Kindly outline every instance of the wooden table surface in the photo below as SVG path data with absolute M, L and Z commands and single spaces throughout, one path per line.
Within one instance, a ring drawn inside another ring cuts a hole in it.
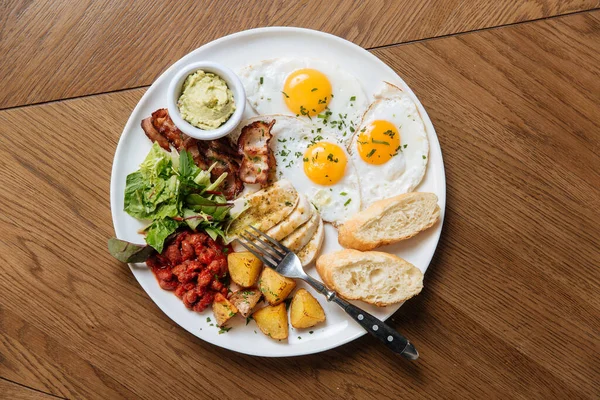
M 600 398 L 600 2 L 588 0 L 370 1 L 289 2 L 235 1 L 48 1 L 14 0 L 0 4 L 0 136 L 0 208 L 0 399 L 230 398 L 235 399 L 354 398 Z M 223 35 L 245 29 L 272 25 L 302 26 L 333 33 L 365 47 L 396 70 L 422 101 L 436 128 L 444 156 L 448 189 L 446 217 L 439 246 L 426 275 L 423 293 L 406 303 L 389 322 L 412 339 L 422 356 L 411 364 L 392 354 L 368 336 L 321 354 L 272 360 L 236 354 L 204 342 L 177 326 L 156 307 L 126 267 L 109 256 L 105 242 L 113 233 L 109 201 L 110 171 L 115 148 L 131 111 L 154 79 L 173 62 L 193 49 Z

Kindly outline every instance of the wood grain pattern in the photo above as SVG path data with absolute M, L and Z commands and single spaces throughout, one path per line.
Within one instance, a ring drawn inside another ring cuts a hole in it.
M 367 337 L 322 354 L 294 358 L 266 359 L 239 355 L 202 342 L 175 325 L 151 302 L 126 267 L 111 259 L 104 247 L 112 232 L 109 204 L 109 177 L 114 150 L 124 124 L 144 88 L 0 112 L 1 207 L 0 266 L 0 376 L 65 398 L 350 398 L 599 398 L 600 311 L 598 266 L 600 262 L 600 113 L 600 12 L 594 12 L 376 50 L 375 54 L 397 70 L 421 99 L 434 123 L 444 154 L 448 186 L 448 204 L 442 240 L 426 276 L 425 290 L 402 307 L 390 322 L 413 340 L 422 357 L 417 363 L 407 363 Z
M 209 41 L 237 31 L 264 26 L 300 26 L 336 34 L 367 48 L 432 37 L 584 10 L 600 6 L 599 0 L 531 0 L 515 2 L 511 0 L 437 1 L 394 1 L 374 0 L 354 2 L 340 0 L 299 2 L 282 1 L 266 2 L 258 0 L 201 2 L 194 0 L 160 2 L 155 0 L 133 1 L 75 1 L 9 0 L 0 3 L 0 54 L 4 55 L 0 67 L 3 89 L 0 93 L 0 108 L 148 85 L 164 70 L 183 55 Z
M 25 387 L 19 385 L 9 381 L 0 378 L 0 393 L 4 399 L 19 400 L 44 400 L 61 399 L 61 397 L 50 395 Z

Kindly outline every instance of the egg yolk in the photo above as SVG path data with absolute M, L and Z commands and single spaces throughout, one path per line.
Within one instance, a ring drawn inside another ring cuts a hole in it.
M 304 171 L 307 177 L 313 182 L 324 186 L 332 185 L 340 181 L 344 175 L 347 163 L 347 158 L 346 154 L 341 147 L 335 144 L 327 142 L 318 142 L 309 147 L 304 154 L 303 162 L 304 164 Z
M 286 78 L 282 94 L 289 110 L 298 115 L 304 115 L 313 116 L 322 112 L 327 106 L 331 100 L 332 90 L 331 84 L 325 74 L 317 70 L 305 68 L 294 71 Z
M 376 120 L 371 122 L 360 130 L 357 142 L 357 149 L 360 156 L 364 161 L 370 164 L 379 165 L 386 163 L 400 151 L 400 134 L 396 126 L 388 121 L 382 120 Z

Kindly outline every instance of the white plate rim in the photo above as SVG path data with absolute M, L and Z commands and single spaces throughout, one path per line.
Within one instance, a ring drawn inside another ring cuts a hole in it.
M 441 212 L 435 235 L 435 249 L 427 256 L 427 261 L 424 265 L 423 272 L 427 270 L 438 247 L 445 215 L 446 197 L 446 184 L 445 171 L 442 152 L 436 132 L 427 112 L 412 90 L 396 72 L 384 62 L 367 50 L 347 40 L 331 34 L 307 28 L 275 26 L 271 27 L 255 28 L 227 35 L 205 44 L 187 54 L 174 63 L 155 80 L 140 99 L 131 113 L 120 137 L 116 148 L 111 172 L 110 195 L 111 212 L 113 225 L 116 237 L 121 237 L 117 213 L 114 206 L 117 202 L 117 196 L 123 196 L 116 191 L 116 177 L 119 173 L 117 161 L 124 151 L 124 140 L 135 124 L 141 123 L 134 117 L 146 99 L 152 95 L 152 88 L 160 83 L 176 69 L 193 57 L 197 52 L 204 51 L 228 41 L 259 34 L 296 33 L 303 35 L 312 35 L 330 40 L 341 46 L 346 46 L 375 62 L 395 76 L 398 81 L 402 83 L 402 89 L 408 92 L 417 105 L 427 131 L 430 145 L 429 154 L 435 151 L 440 159 L 437 177 L 440 188 L 437 193 Z M 293 352 L 294 346 L 281 347 L 288 350 L 270 352 L 266 354 L 257 349 L 250 348 L 241 350 L 210 341 L 180 324 L 170 311 L 157 302 L 137 276 L 135 264 L 129 264 L 130 269 L 140 285 L 162 312 L 178 325 L 200 339 L 217 346 L 245 354 L 264 357 L 286 357 L 312 354 L 322 352 L 345 344 L 363 336 L 367 332 L 363 330 L 353 335 L 330 343 L 326 342 L 313 348 Z M 402 304 L 388 308 L 392 311 L 381 319 L 384 320 L 392 316 Z

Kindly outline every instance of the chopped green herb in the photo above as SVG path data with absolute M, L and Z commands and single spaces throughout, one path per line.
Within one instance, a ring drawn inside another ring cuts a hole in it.
M 247 326 L 252 319 L 253 321 L 253 319 L 252 315 L 249 315 L 246 319 L 246 324 Z
M 206 320 L 209 324 L 211 322 L 211 318 L 209 317 L 208 316 Z
M 350 96 L 350 101 L 355 101 L 356 100 L 356 96 L 352 96 L 351 98 Z
M 262 86 L 263 82 L 263 77 L 260 77 L 260 83 Z
M 403 148 L 407 148 L 408 144 L 404 144 Z
M 311 92 L 317 91 L 318 89 L 319 88 L 315 88 L 311 89 Z
M 345 196 L 347 195 L 347 192 L 340 192 L 340 195 Z
M 329 153 L 327 157 L 327 160 L 333 162 L 338 163 L 339 159 L 338 158 L 334 158 L 332 153 Z
M 287 139 L 283 138 L 278 138 L 277 141 L 282 143 L 287 142 Z
M 228 332 L 233 328 L 231 327 L 221 327 L 221 328 L 218 333 L 221 334 Z
M 388 130 L 383 133 L 383 134 L 389 136 L 390 138 L 394 138 L 395 134 L 392 130 Z
M 372 138 L 372 140 L 371 138 L 372 143 L 377 144 L 381 144 L 389 146 L 390 145 L 389 142 L 385 141 L 376 140 Z
M 286 200 L 285 205 L 291 207 L 293 204 L 291 202 L 287 201 Z
M 356 132 L 355 131 L 355 130 L 352 126 L 349 128 L 352 133 Z
M 281 93 L 287 98 L 289 98 L 289 95 L 286 93 L 282 91 Z
M 298 336 L 299 341 L 301 338 L 302 340 L 301 336 Z
M 313 334 L 315 332 L 313 331 L 309 331 L 309 334 Z
M 344 204 L 344 206 L 348 206 L 346 205 L 350 204 L 352 199 L 350 197 Z
M 424 155 L 421 157 L 424 159 L 426 159 L 426 156 Z
M 366 156 L 368 158 L 370 158 L 376 151 L 376 149 L 372 149 Z

